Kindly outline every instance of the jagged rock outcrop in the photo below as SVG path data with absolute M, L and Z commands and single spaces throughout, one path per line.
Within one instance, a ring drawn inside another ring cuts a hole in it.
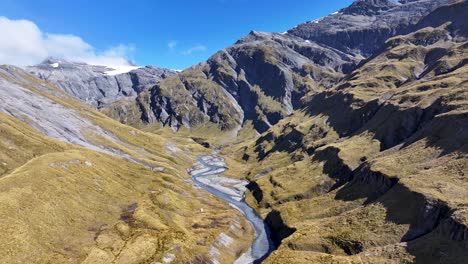
M 40 64 L 26 68 L 27 71 L 41 79 L 55 84 L 69 94 L 84 102 L 96 107 L 101 107 L 122 99 L 129 97 L 134 98 L 143 91 L 153 86 L 162 79 L 175 75 L 175 71 L 150 66 L 144 67 L 129 66 L 122 70 L 126 73 L 119 73 L 118 69 L 102 66 L 91 65 L 84 63 L 73 62 L 61 59 L 49 58 Z

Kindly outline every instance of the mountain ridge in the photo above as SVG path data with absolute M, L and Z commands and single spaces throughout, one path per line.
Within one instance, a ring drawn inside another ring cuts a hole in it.
M 260 32 L 253 31 L 230 47 L 218 52 L 207 60 L 178 74 L 182 84 L 176 88 L 175 84 L 181 82 L 174 80 L 160 82 L 153 91 L 143 95 L 135 102 L 124 102 L 119 107 L 119 101 L 106 113 L 122 121 L 122 108 L 145 109 L 142 114 L 145 118 L 143 124 L 162 123 L 163 126 L 169 126 L 176 130 L 182 127 L 196 127 L 206 122 L 214 123 L 223 130 L 238 129 L 251 122 L 256 131 L 263 132 L 293 111 L 301 107 L 301 99 L 305 94 L 330 87 L 359 64 L 364 57 L 362 53 L 332 45 L 326 41 L 313 41 L 300 34 L 303 27 L 307 27 L 307 32 L 312 32 L 308 27 L 331 28 L 326 21 L 338 16 L 354 17 L 340 14 L 333 14 L 321 20 L 300 25 L 284 34 Z M 430 1 L 421 0 L 396 5 L 379 16 L 392 20 L 396 27 L 408 28 L 417 22 L 419 17 L 429 13 L 436 7 L 449 2 L 444 0 Z M 173 98 L 162 96 L 163 100 L 172 103 L 162 105 L 151 97 L 160 96 L 157 91 L 167 90 L 174 91 L 180 87 L 187 91 L 183 98 L 190 106 L 194 120 L 187 116 L 186 110 L 176 109 L 177 102 L 171 102 Z M 198 85 L 193 86 L 188 80 L 214 87 L 210 90 L 219 90 L 218 95 L 227 92 L 234 98 L 235 102 L 229 96 L 222 102 L 206 100 L 208 94 Z M 381 38 L 367 37 L 378 42 L 366 46 L 378 49 L 385 39 L 397 33 L 394 29 L 387 32 L 386 26 L 380 26 L 384 32 Z M 156 109 L 163 109 L 165 113 L 162 117 Z M 275 79 L 264 79 L 259 76 L 273 76 Z M 361 35 L 359 27 L 355 31 L 357 36 Z M 219 111 L 221 104 L 227 113 Z M 411 22 L 404 19 L 408 16 L 412 17 Z M 271 103 L 262 105 L 261 101 L 268 101 Z M 211 105 L 208 109 L 202 105 Z M 130 123 L 139 123 L 135 119 Z M 203 98 L 196 95 L 204 94 Z M 243 112 L 238 111 L 239 105 Z M 133 118 L 137 118 L 132 111 Z M 367 21 L 364 26 L 370 25 Z
M 210 123 L 225 131 L 239 131 L 242 127 L 251 124 L 257 132 L 263 132 L 283 118 L 301 107 L 301 98 L 308 93 L 331 87 L 380 47 L 388 37 L 412 30 L 419 20 L 438 6 L 451 2 L 451 0 L 419 0 L 398 2 L 386 1 L 357 1 L 340 11 L 320 19 L 300 24 L 284 34 L 252 31 L 229 47 L 216 53 L 207 60 L 178 73 L 156 69 L 142 73 L 144 68 L 136 70 L 129 81 L 129 76 L 99 78 L 95 81 L 80 82 L 84 77 L 75 78 L 73 87 L 60 81 L 69 77 L 55 74 L 53 81 L 82 100 L 100 108 L 109 116 L 122 122 L 141 128 L 149 126 L 168 126 L 177 131 L 182 127 L 195 128 Z M 135 86 L 132 79 L 143 78 L 144 87 Z M 371 10 L 371 13 L 360 13 L 355 10 Z M 262 79 L 264 75 L 272 76 L 276 79 Z M 47 76 L 39 71 L 39 76 Z M 156 78 L 151 83 L 148 78 Z M 29 71 L 36 71 L 33 66 Z M 164 81 L 169 76 L 171 80 Z
M 1 235 L 0 259 L 2 263 L 36 262 L 40 263 L 141 263 L 169 258 L 180 263 L 203 260 L 212 247 L 223 255 L 220 259 L 227 262 L 234 261 L 236 252 L 244 252 L 250 244 L 249 240 L 252 234 L 249 224 L 236 210 L 193 187 L 186 172 L 192 165 L 198 155 L 207 153 L 203 147 L 192 140 L 174 135 L 158 135 L 146 132 L 121 124 L 74 98 L 58 87 L 35 77 L 18 67 L 2 65 L 0 69 L 0 195 L 2 202 L 0 212 L 4 216 L 0 222 Z M 218 236 L 231 240 L 230 248 L 219 246 Z M 206 214 L 199 213 L 206 209 Z

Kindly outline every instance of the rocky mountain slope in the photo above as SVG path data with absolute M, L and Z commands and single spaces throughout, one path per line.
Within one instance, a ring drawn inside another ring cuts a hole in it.
M 414 25 L 432 10 L 451 1 L 444 0 L 440 1 L 427 0 L 405 1 L 375 0 L 364 0 L 362 1 L 356 1 L 348 7 L 338 11 L 329 16 L 302 24 L 288 31 L 287 34 L 297 36 L 308 40 L 312 40 L 317 42 L 361 58 L 367 58 L 377 51 L 388 38 L 400 34 L 404 34 L 414 30 Z
M 396 2 L 388 0 L 359 0 L 348 7 L 326 17 L 302 24 L 284 33 L 270 33 L 253 31 L 233 45 L 215 54 L 207 60 L 176 75 L 172 71 L 149 67 L 137 69 L 129 73 L 111 76 L 102 73 L 107 70 L 102 67 L 51 60 L 27 69 L 28 71 L 45 80 L 52 81 L 67 92 L 92 105 L 100 107 L 105 114 L 124 123 L 140 128 L 153 125 L 167 126 L 177 130 L 183 127 L 191 128 L 211 124 L 223 131 L 236 131 L 250 123 L 256 131 L 263 132 L 302 106 L 301 98 L 307 93 L 318 92 L 331 87 L 384 44 L 385 40 L 394 35 L 411 32 L 418 21 L 437 7 L 450 2 L 450 0 L 425 0 Z M 166 81 L 158 82 L 170 76 Z
M 203 262 L 211 258 L 209 252 L 218 251 L 224 262 L 231 262 L 250 246 L 251 228 L 239 212 L 192 185 L 186 170 L 194 163 L 197 154 L 206 153 L 205 149 L 191 140 L 170 135 L 162 136 L 143 132 L 113 120 L 74 99 L 53 84 L 38 79 L 21 69 L 11 66 L 0 66 L 0 201 L 0 231 L 0 263 L 140 263 L 173 261 L 177 263 Z M 229 247 L 218 241 L 222 238 L 229 240 Z
M 152 89 L 141 94 L 137 100 L 127 100 L 118 102 L 104 110 L 106 114 L 125 123 L 140 126 L 148 124 L 160 124 L 171 127 L 176 130 L 182 127 L 195 127 L 208 123 L 213 123 L 223 130 L 237 129 L 251 122 L 256 131 L 263 132 L 301 106 L 301 97 L 310 92 L 319 92 L 332 86 L 357 66 L 361 60 L 367 58 L 384 44 L 386 39 L 397 34 L 408 32 L 422 18 L 438 6 L 446 4 L 449 0 L 427 0 L 394 2 L 385 0 L 363 0 L 327 17 L 300 25 L 282 34 L 253 31 L 233 45 L 217 53 L 206 61 L 158 84 Z
M 303 108 L 283 120 L 253 141 L 225 149 L 226 154 L 235 153 L 244 166 L 252 166 L 242 173 L 249 174 L 251 194 L 249 201 L 272 227 L 274 238 L 280 247 L 265 263 L 461 263 L 468 258 L 467 238 L 468 156 L 468 65 L 468 33 L 465 15 L 468 5 L 464 0 L 456 3 L 440 7 L 419 21 L 413 28 L 414 32 L 388 39 L 382 47 L 332 88 L 306 96 Z
M 40 64 L 26 68 L 27 71 L 41 79 L 55 84 L 69 94 L 82 101 L 95 107 L 101 107 L 125 98 L 134 98 L 143 91 L 153 86 L 162 79 L 175 75 L 176 71 L 149 66 L 145 67 L 129 66 L 120 66 L 115 69 L 109 67 L 92 65 L 64 60 L 55 58 L 49 58 Z

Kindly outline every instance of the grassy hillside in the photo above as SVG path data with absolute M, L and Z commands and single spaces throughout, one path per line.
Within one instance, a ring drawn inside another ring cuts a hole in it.
M 222 253 L 221 263 L 230 262 L 248 248 L 252 234 L 250 226 L 237 211 L 205 192 L 193 186 L 186 171 L 194 162 L 196 155 L 206 153 L 206 149 L 192 140 L 171 134 L 161 136 L 126 126 L 70 98 L 58 89 L 29 75 L 17 68 L 7 66 L 2 68 L 0 79 L 3 91 L 0 98 L 3 103 L 0 115 L 0 193 L 1 198 L 0 213 L 4 216 L 0 222 L 1 238 L 0 254 L 4 263 L 19 263 L 28 262 L 32 259 L 37 263 L 146 263 L 170 258 L 179 263 L 212 259 L 209 251 L 215 249 Z M 33 106 L 9 99 L 18 94 L 28 94 L 29 98 L 35 102 Z M 232 238 L 232 243 L 227 245 L 217 242 L 224 234 Z
M 233 153 L 240 166 L 251 167 L 244 170 L 250 180 L 250 202 L 272 227 L 274 240 L 281 245 L 265 263 L 312 263 L 460 263 L 468 257 L 466 247 L 467 212 L 468 182 L 466 177 L 468 154 L 468 91 L 466 58 L 468 54 L 467 45 L 463 38 L 455 40 L 460 28 L 448 23 L 436 28 L 427 27 L 411 34 L 390 39 L 384 48 L 332 89 L 310 95 L 304 109 L 281 121 L 256 140 L 233 146 L 224 152 L 229 155 Z M 467 2 L 461 2 L 459 9 Z

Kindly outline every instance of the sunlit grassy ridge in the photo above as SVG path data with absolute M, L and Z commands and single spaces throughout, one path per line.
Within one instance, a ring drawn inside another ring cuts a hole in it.
M 466 176 L 468 154 L 468 119 L 467 46 L 465 41 L 451 41 L 452 28 L 449 23 L 437 28 L 426 28 L 411 34 L 390 39 L 383 50 L 352 73 L 333 89 L 309 95 L 304 109 L 283 120 L 253 141 L 241 143 L 225 150 L 225 154 L 234 153 L 240 166 L 251 167 L 247 171 L 251 192 L 248 200 L 273 227 L 274 237 L 282 246 L 267 259 L 266 263 L 404 263 L 408 262 L 435 263 L 460 263 L 467 257 L 466 242 L 462 234 L 468 224 L 466 216 L 468 182 Z
M 28 124 L 34 117 L 19 114 L 21 120 L 4 113 L 0 113 L 0 165 L 1 213 L 4 217 L 0 221 L 2 262 L 9 263 L 29 262 L 32 258 L 37 263 L 143 263 L 170 258 L 179 263 L 187 261 L 209 259 L 208 251 L 214 246 L 223 254 L 219 261 L 230 262 L 248 248 L 252 231 L 249 225 L 238 212 L 205 192 L 193 186 L 186 171 L 192 164 L 198 154 L 206 153 L 206 149 L 192 140 L 173 134 L 157 135 L 126 126 L 70 98 L 53 86 L 38 80 L 19 69 L 10 67 L 5 69 L 2 79 L 31 91 L 31 96 L 48 99 L 100 128 L 80 127 L 84 141 L 96 150 L 48 137 Z M 221 232 L 233 238 L 233 242 L 229 247 L 215 246 Z

